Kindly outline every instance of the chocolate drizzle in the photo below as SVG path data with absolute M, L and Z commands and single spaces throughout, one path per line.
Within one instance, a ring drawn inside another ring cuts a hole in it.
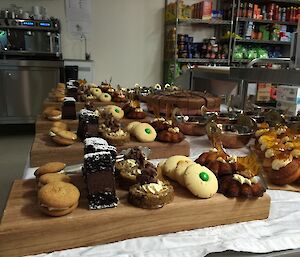
M 109 113 L 105 113 L 104 116 L 104 125 L 108 128 L 110 128 L 112 132 L 114 132 L 118 131 L 121 127 L 120 121 L 119 123 L 113 116 L 111 116 L 113 115 Z
M 138 168 L 141 169 L 145 168 L 147 162 L 146 161 L 146 157 L 142 150 L 138 147 L 134 147 L 130 149 L 128 153 L 124 155 L 124 159 L 134 159 L 138 164 Z
M 149 163 L 148 163 L 144 166 L 146 167 L 142 169 L 141 174 L 136 177 L 137 182 L 141 185 L 152 183 L 157 183 L 158 181 L 157 177 L 157 173 L 156 169 L 153 164 Z

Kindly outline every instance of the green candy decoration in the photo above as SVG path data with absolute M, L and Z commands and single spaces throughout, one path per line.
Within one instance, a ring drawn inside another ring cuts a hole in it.
M 121 112 L 119 110 L 119 109 L 116 108 L 115 111 L 117 113 Z
M 151 130 L 148 128 L 146 128 L 145 131 L 148 135 L 149 134 L 151 133 Z
M 205 172 L 201 172 L 199 175 L 200 179 L 204 181 L 208 181 L 209 179 L 209 175 Z

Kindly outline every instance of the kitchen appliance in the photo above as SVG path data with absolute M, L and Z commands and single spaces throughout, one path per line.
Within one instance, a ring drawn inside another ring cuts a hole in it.
M 55 19 L 49 20 L 37 20 L 15 19 L 4 19 L 0 19 L 0 53 L 2 59 L 15 58 L 19 59 L 25 56 L 32 59 L 36 58 L 41 59 L 49 58 L 56 59 L 60 59 L 61 57 L 60 26 L 59 21 Z
M 63 63 L 61 51 L 60 34 L 60 25 L 57 19 L 46 20 L 16 19 L 4 18 L 0 20 L 0 124 L 25 123 L 34 123 L 37 115 L 41 112 L 42 104 L 48 93 L 58 82 L 63 81 Z

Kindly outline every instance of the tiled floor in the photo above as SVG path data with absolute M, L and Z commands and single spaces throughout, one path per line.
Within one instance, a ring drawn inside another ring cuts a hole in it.
M 33 126 L 25 125 L 27 126 L 6 126 L 0 125 L 0 218 L 3 212 L 10 189 L 13 180 L 22 178 L 23 173 L 26 161 L 34 138 L 34 133 Z

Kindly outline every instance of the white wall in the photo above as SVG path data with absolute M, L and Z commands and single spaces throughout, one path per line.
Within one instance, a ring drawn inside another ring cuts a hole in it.
M 163 46 L 164 20 L 163 16 L 164 12 L 164 0 L 91 0 L 92 12 L 91 34 L 87 39 L 88 50 L 91 54 L 91 59 L 95 61 L 95 69 L 94 76 L 97 83 L 105 80 L 109 80 L 112 75 L 112 84 L 119 84 L 123 87 L 130 87 L 137 83 L 145 86 L 162 82 L 163 66 Z M 49 16 L 57 17 L 61 21 L 62 29 L 62 49 L 64 58 L 73 59 L 84 59 L 84 46 L 83 41 L 72 39 L 67 31 L 67 26 L 65 20 L 65 0 L 16 0 L 12 1 L 6 0 L 0 0 L 0 9 L 6 9 L 12 3 L 22 7 L 25 11 L 31 9 L 31 6 L 37 5 L 46 7 Z

